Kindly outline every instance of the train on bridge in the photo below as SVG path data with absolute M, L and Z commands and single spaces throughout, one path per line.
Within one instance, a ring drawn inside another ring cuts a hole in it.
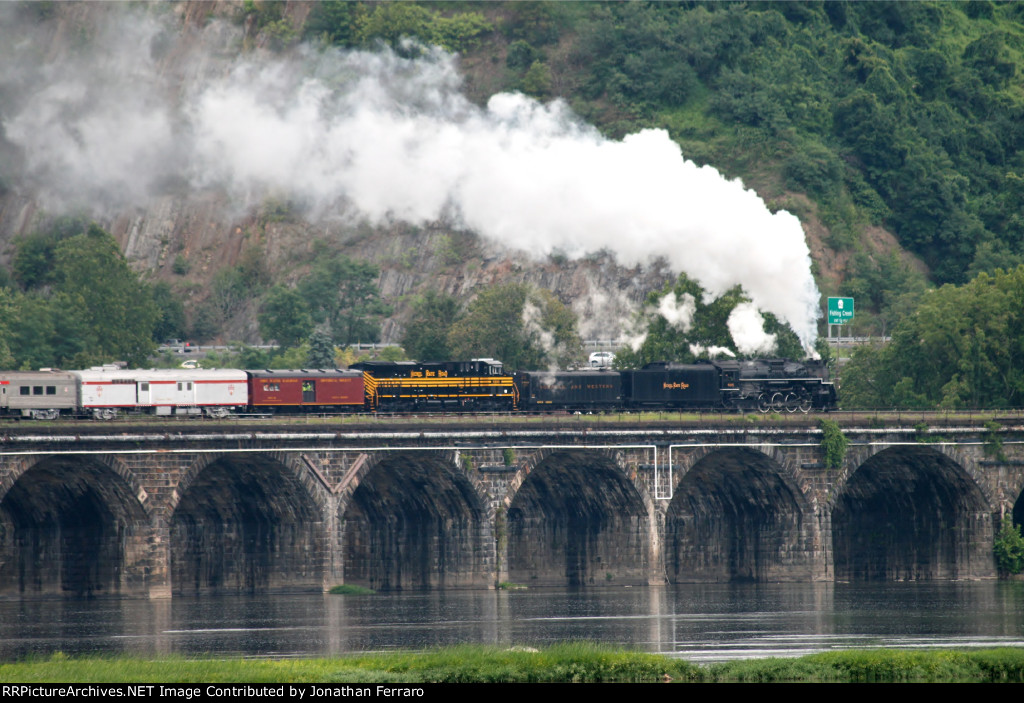
M 366 361 L 347 369 L 254 370 L 216 369 L 125 369 L 109 366 L 80 370 L 0 371 L 0 415 L 51 420 L 63 415 L 111 419 L 122 413 L 143 413 L 166 416 L 204 415 L 218 418 L 240 413 L 443 412 L 604 412 L 658 409 L 788 412 L 828 411 L 835 408 L 839 397 L 823 362 L 770 359 L 703 361 L 692 364 L 657 362 L 635 370 L 521 371 L 507 372 L 500 360 L 478 359 L 467 361 L 419 362 Z

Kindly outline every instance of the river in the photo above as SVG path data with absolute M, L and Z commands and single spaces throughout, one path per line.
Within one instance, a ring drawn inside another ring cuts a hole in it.
M 590 640 L 704 662 L 768 656 L 794 656 L 833 649 L 873 647 L 955 647 L 1024 646 L 1024 583 L 986 581 L 866 584 L 727 584 L 573 590 L 459 591 L 342 596 L 321 594 L 184 598 L 156 601 L 129 599 L 0 601 L 0 659 L 9 660 L 61 651 L 67 654 L 200 655 L 277 657 L 322 656 L 354 652 L 414 649 L 463 643 L 535 646 L 566 640 Z

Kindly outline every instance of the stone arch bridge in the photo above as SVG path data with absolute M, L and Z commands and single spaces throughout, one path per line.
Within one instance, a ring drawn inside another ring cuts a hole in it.
M 755 427 L 736 422 L 708 428 L 537 426 L 388 431 L 349 429 L 232 428 L 199 422 L 182 431 L 182 425 L 37 429 L 0 432 L 0 597 L 131 595 L 152 597 L 219 592 L 319 591 L 341 582 L 383 589 L 490 588 L 503 581 L 536 586 L 635 585 L 679 582 L 971 579 L 995 577 L 992 543 L 1001 516 L 1011 512 L 1024 523 L 1024 427 L 844 428 L 849 445 L 840 467 L 826 468 L 819 429 Z

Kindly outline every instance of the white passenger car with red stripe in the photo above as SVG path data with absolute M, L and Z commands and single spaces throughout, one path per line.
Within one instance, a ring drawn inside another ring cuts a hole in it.
M 244 371 L 231 369 L 194 369 L 188 370 L 166 369 L 134 370 L 105 366 L 72 372 L 79 380 L 78 406 L 82 412 L 91 412 L 96 418 L 109 419 L 115 416 L 119 410 L 147 412 L 158 415 L 186 415 L 203 413 L 210 416 L 223 417 L 233 410 L 246 407 L 248 400 L 247 376 Z

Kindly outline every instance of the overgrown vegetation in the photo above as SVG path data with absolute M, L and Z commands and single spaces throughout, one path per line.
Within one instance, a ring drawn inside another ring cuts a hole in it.
M 823 454 L 824 464 L 827 469 L 834 469 L 842 467 L 848 444 L 848 438 L 844 435 L 836 421 L 822 418 L 819 422 L 819 427 L 822 433 L 821 446 Z
M 1022 112 L 1024 101 L 1015 84 L 1024 48 L 1023 9 L 1012 3 L 576 3 L 363 3 L 323 2 L 316 5 L 302 33 L 344 46 L 366 46 L 379 39 L 395 46 L 406 36 L 464 54 L 506 55 L 505 88 L 564 98 L 612 137 L 650 126 L 667 127 L 689 156 L 738 174 L 767 170 L 787 188 L 809 194 L 839 238 L 868 224 L 883 224 L 930 266 L 936 281 L 962 283 L 976 273 L 1023 264 L 1024 175 Z M 881 272 L 897 286 L 870 289 L 874 314 L 881 311 L 904 284 L 887 259 L 853 258 L 851 279 Z M 859 248 L 855 237 L 845 240 L 848 247 Z
M 994 551 L 997 567 L 1000 573 L 1006 575 L 1018 574 L 1024 571 L 1024 538 L 1021 534 L 1021 527 L 1014 524 L 1011 515 L 1005 515 L 1002 521 L 1000 529 L 996 536 L 994 544 Z
M 1003 462 L 1007 459 L 1004 449 L 1002 439 L 999 433 L 1002 428 L 998 422 L 988 420 L 985 424 L 986 432 L 983 450 L 986 456 L 992 459 Z
M 797 682 L 869 683 L 924 682 L 1024 682 L 1024 650 L 1012 648 L 958 651 L 859 650 L 821 653 L 798 658 L 742 660 L 703 666 L 679 658 L 622 650 L 584 642 L 561 644 L 541 649 L 519 647 L 461 646 L 417 652 L 355 655 L 328 659 L 150 659 L 91 657 L 71 658 L 59 653 L 48 658 L 0 664 L 0 678 L 9 683 L 52 681 L 75 683 L 143 682 L 270 683 L 278 682 L 349 683 L 525 683 L 529 682 L 770 683 Z

